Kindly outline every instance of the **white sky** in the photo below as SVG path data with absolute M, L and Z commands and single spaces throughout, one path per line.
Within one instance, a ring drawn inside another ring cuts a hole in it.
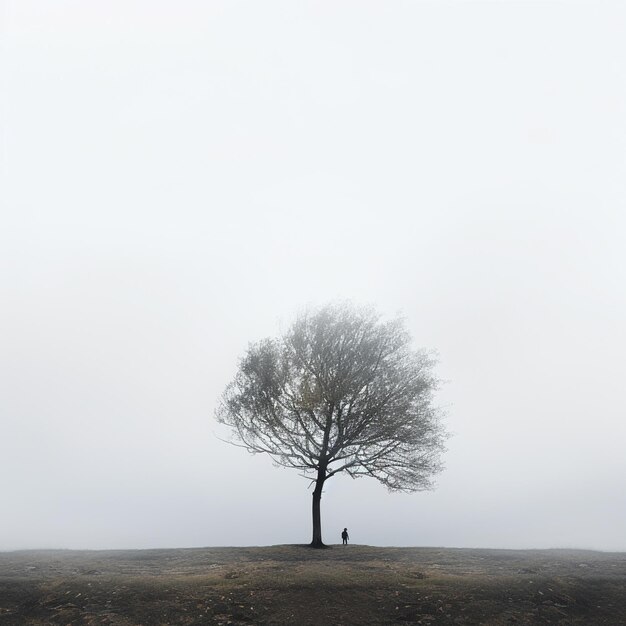
M 449 381 L 439 395 L 452 437 L 436 491 L 411 495 L 390 494 L 374 481 L 332 478 L 322 500 L 324 539 L 335 543 L 346 525 L 355 543 L 495 547 L 583 547 L 626 551 L 626 395 L 624 391 L 626 340 L 626 4 L 619 2 L 346 2 L 257 2 L 0 0 L 2 160 L 0 242 L 0 549 L 45 547 L 104 548 L 302 543 L 310 541 L 310 493 L 303 478 L 219 441 L 212 411 L 248 342 L 278 333 L 301 306 L 342 298 L 376 305 L 384 314 L 404 313 L 417 345 L 440 351 L 439 375 Z

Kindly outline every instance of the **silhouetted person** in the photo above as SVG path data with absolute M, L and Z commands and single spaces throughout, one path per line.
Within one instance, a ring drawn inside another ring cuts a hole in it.
M 343 532 L 341 534 L 342 540 L 342 544 L 347 546 L 349 537 L 347 530 L 347 528 L 344 528 Z

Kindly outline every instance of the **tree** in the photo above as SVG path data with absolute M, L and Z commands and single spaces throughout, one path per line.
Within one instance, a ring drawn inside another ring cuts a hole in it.
M 445 436 L 438 409 L 433 405 L 433 394 L 438 382 L 433 373 L 434 360 L 428 352 L 412 350 L 410 337 L 401 320 L 385 321 L 373 310 L 356 308 L 349 305 L 329 305 L 300 315 L 283 336 L 251 344 L 240 362 L 238 372 L 223 394 L 217 413 L 218 421 L 231 427 L 239 445 L 252 453 L 268 453 L 278 465 L 297 469 L 314 484 L 312 507 L 313 533 L 311 547 L 323 547 L 321 525 L 320 502 L 325 482 L 342 471 L 352 477 L 371 476 L 391 490 L 412 492 L 431 488 L 431 476 L 441 469 L 439 459 Z

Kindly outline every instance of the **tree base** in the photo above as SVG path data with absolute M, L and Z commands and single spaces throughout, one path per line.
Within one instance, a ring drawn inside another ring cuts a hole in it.
M 324 549 L 329 547 L 327 545 L 320 541 L 321 542 L 311 542 L 311 543 L 307 545 L 312 548 L 319 549 Z

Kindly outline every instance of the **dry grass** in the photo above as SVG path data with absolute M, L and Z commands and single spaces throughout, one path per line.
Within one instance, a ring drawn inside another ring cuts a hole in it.
M 120 625 L 143 624 L 481 624 L 626 624 L 626 554 L 579 551 L 520 551 L 417 548 L 380 548 L 350 545 L 315 551 L 303 546 L 126 551 L 26 551 L 0 554 L 0 624 L 85 624 Z

